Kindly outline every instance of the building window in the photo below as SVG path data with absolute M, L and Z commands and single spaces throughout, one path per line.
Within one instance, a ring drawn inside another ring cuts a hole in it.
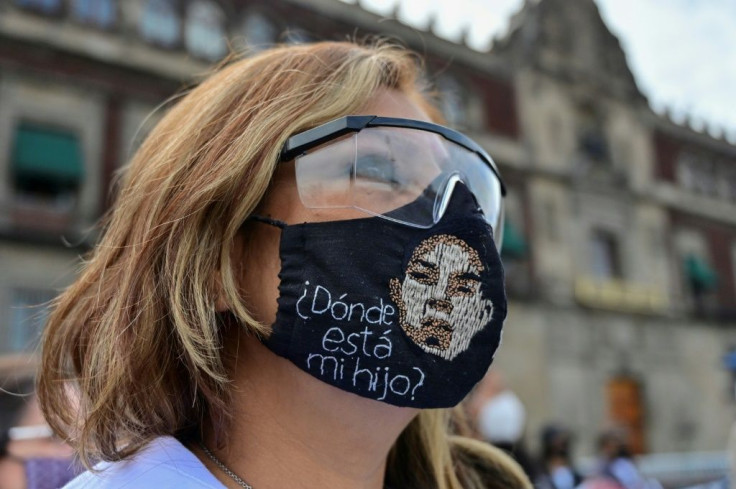
M 683 274 L 693 301 L 694 311 L 696 315 L 705 316 L 712 314 L 716 305 L 717 299 L 715 294 L 719 283 L 718 275 L 703 254 L 695 253 L 688 253 L 682 258 Z
M 502 258 L 513 260 L 523 259 L 526 255 L 527 251 L 527 244 L 523 234 L 518 226 L 513 221 L 506 219 L 503 226 L 502 251 Z
M 81 22 L 94 25 L 104 29 L 112 27 L 116 21 L 117 13 L 117 5 L 115 0 L 74 0 L 72 4 L 74 17 Z
M 62 4 L 62 0 L 15 0 L 15 4 L 21 7 L 34 10 L 46 14 L 58 14 L 61 10 Z
M 677 162 L 677 175 L 679 183 L 684 188 L 711 197 L 717 197 L 718 193 L 718 179 L 716 176 L 716 166 L 707 156 L 700 154 L 696 154 L 689 151 L 683 151 L 679 156 Z
M 277 34 L 277 28 L 265 17 L 258 13 L 254 13 L 247 16 L 244 20 L 241 28 L 245 41 L 245 47 L 250 50 L 257 51 L 264 49 L 271 45 L 275 42 Z
M 713 290 L 717 287 L 718 279 L 717 274 L 706 259 L 694 253 L 685 256 L 683 261 L 684 271 L 693 293 L 697 296 Z
M 226 54 L 227 49 L 225 27 L 224 29 L 225 19 L 222 9 L 213 2 L 202 0 L 196 0 L 190 4 L 187 10 L 187 20 L 185 37 L 187 48 L 192 54 L 200 58 L 212 61 L 220 59 Z
M 53 291 L 45 289 L 22 289 L 14 289 L 11 293 L 10 324 L 9 335 L 6 351 L 15 352 L 26 352 L 35 350 L 39 343 L 40 336 L 48 318 L 50 301 L 56 296 Z
M 717 177 L 719 195 L 725 200 L 731 200 L 736 201 L 736 162 L 732 165 L 728 164 L 732 162 L 723 159 L 720 163 L 720 173 Z
M 594 128 L 587 128 L 582 131 L 581 132 L 579 140 L 579 149 L 592 161 L 598 163 L 608 162 L 609 158 L 609 150 L 604 136 L 600 129 Z
M 717 184 L 713 164 L 710 162 L 704 160 L 700 160 L 698 165 L 693 168 L 694 176 L 694 186 L 696 191 L 710 197 L 716 197 L 717 191 Z
M 610 163 L 610 152 L 604 130 L 605 121 L 599 109 L 589 104 L 585 104 L 580 109 L 578 113 L 578 146 L 581 153 L 594 163 Z
M 526 256 L 527 250 L 527 245 L 526 240 L 520 228 L 515 222 L 510 219 L 505 219 L 503 226 L 502 249 L 502 257 L 508 259 L 522 259 Z
M 694 172 L 697 162 L 694 156 L 688 152 L 683 152 L 678 156 L 676 170 L 677 180 L 682 187 L 689 190 L 695 190 L 695 176 Z
M 168 48 L 175 47 L 180 42 L 181 26 L 178 4 L 177 0 L 147 0 L 143 9 L 140 25 L 140 30 L 143 37 L 149 42 Z
M 532 283 L 530 279 L 530 250 L 525 231 L 524 211 L 521 190 L 508 185 L 505 201 L 505 217 L 503 221 L 502 232 L 494 235 L 494 239 L 497 244 L 501 244 L 501 256 L 506 272 L 506 290 L 512 297 L 528 297 L 532 290 Z
M 608 280 L 622 277 L 620 262 L 619 246 L 617 237 L 608 231 L 597 230 L 592 233 L 590 242 L 591 264 L 591 271 L 593 276 L 599 279 Z
M 715 268 L 711 259 L 712 244 L 707 230 L 697 227 L 690 228 L 681 228 L 673 232 L 675 248 L 675 265 L 679 271 L 680 292 L 688 308 L 692 307 L 692 311 L 695 315 L 704 316 L 709 316 L 717 312 L 719 300 L 718 295 L 718 288 L 723 278 L 724 273 L 728 274 L 728 270 Z
M 39 125 L 22 121 L 15 129 L 10 171 L 12 187 L 17 201 L 39 203 L 62 210 L 70 210 L 76 202 L 76 198 L 84 177 L 84 167 L 79 139 L 73 131 Z

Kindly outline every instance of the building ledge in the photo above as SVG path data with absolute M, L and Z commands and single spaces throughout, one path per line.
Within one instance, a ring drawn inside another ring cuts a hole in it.
M 721 198 L 714 198 L 702 195 L 696 195 L 688 191 L 683 190 L 676 186 L 669 183 L 660 182 L 652 186 L 651 191 L 651 195 L 659 202 L 667 207 L 679 210 L 689 214 L 707 218 L 727 224 L 736 225 L 736 203 L 725 201 Z
M 3 12 L 0 16 L 0 36 L 47 46 L 64 51 L 87 57 L 106 64 L 113 64 L 154 74 L 173 80 L 188 80 L 198 74 L 203 74 L 210 65 L 194 59 L 185 52 L 163 50 L 146 44 L 142 38 L 132 42 L 116 31 L 106 32 L 94 31 L 74 23 L 47 19 L 11 9 Z
M 650 285 L 614 279 L 603 280 L 585 276 L 580 276 L 575 279 L 575 298 L 581 305 L 595 308 L 625 312 L 652 314 L 667 314 L 669 306 L 669 301 L 665 294 L 657 287 Z

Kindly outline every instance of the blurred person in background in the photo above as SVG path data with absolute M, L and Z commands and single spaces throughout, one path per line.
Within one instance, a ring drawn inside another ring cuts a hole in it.
M 537 470 L 534 463 L 525 446 L 524 439 L 526 420 L 526 410 L 521 400 L 508 386 L 502 373 L 494 370 L 488 373 L 476 388 L 469 402 L 468 411 L 478 437 L 510 454 L 521 466 L 529 477 L 534 480 Z
M 73 451 L 71 447 L 54 437 L 50 428 L 44 419 L 33 390 L 33 380 L 21 381 L 17 386 L 0 388 L 0 489 L 56 489 L 67 483 L 79 472 L 77 464 L 73 460 Z
M 542 489 L 573 489 L 581 483 L 583 478 L 575 468 L 571 457 L 573 434 L 564 426 L 556 424 L 551 424 L 544 427 L 541 433 L 541 439 L 540 473 L 535 482 L 535 487 Z
M 613 428 L 605 431 L 600 434 L 597 442 L 599 459 L 596 476 L 608 479 L 615 482 L 623 489 L 661 489 L 661 485 L 657 481 L 645 478 L 638 469 L 633 458 L 629 447 L 627 434 L 625 430 L 620 428 Z
M 58 299 L 44 333 L 39 393 L 46 417 L 58 435 L 72 439 L 83 463 L 102 462 L 70 483 L 69 489 L 113 487 L 364 489 L 529 489 L 531 485 L 516 462 L 496 448 L 451 432 L 454 409 L 488 370 L 498 344 L 506 308 L 499 248 L 504 187 L 491 156 L 465 136 L 435 123 L 442 120 L 428 97 L 417 56 L 396 45 L 326 42 L 276 47 L 226 65 L 182 96 L 150 133 L 127 168 L 101 240 L 77 280 Z M 71 400 L 63 383 L 70 382 L 80 397 Z

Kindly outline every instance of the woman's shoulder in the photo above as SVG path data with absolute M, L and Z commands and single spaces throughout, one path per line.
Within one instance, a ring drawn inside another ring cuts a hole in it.
M 151 442 L 131 459 L 112 463 L 106 462 L 97 465 L 94 472 L 85 472 L 66 485 L 64 489 L 123 489 L 149 487 L 160 489 L 199 489 L 203 488 L 220 489 L 224 487 L 207 469 L 195 455 L 173 437 L 160 437 Z

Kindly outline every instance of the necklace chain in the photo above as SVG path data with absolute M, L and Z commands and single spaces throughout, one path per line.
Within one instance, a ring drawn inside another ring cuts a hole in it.
M 205 453 L 220 469 L 237 483 L 237 484 L 246 489 L 253 489 L 253 487 L 240 477 L 236 474 L 230 469 L 211 452 L 204 444 L 205 443 L 200 442 L 200 446 Z
M 253 487 L 240 477 L 231 470 L 208 449 L 204 444 L 205 443 L 199 442 L 200 447 L 204 452 L 221 470 L 235 481 L 239 485 L 245 489 L 253 489 Z M 389 489 L 388 486 L 384 486 L 384 489 Z

